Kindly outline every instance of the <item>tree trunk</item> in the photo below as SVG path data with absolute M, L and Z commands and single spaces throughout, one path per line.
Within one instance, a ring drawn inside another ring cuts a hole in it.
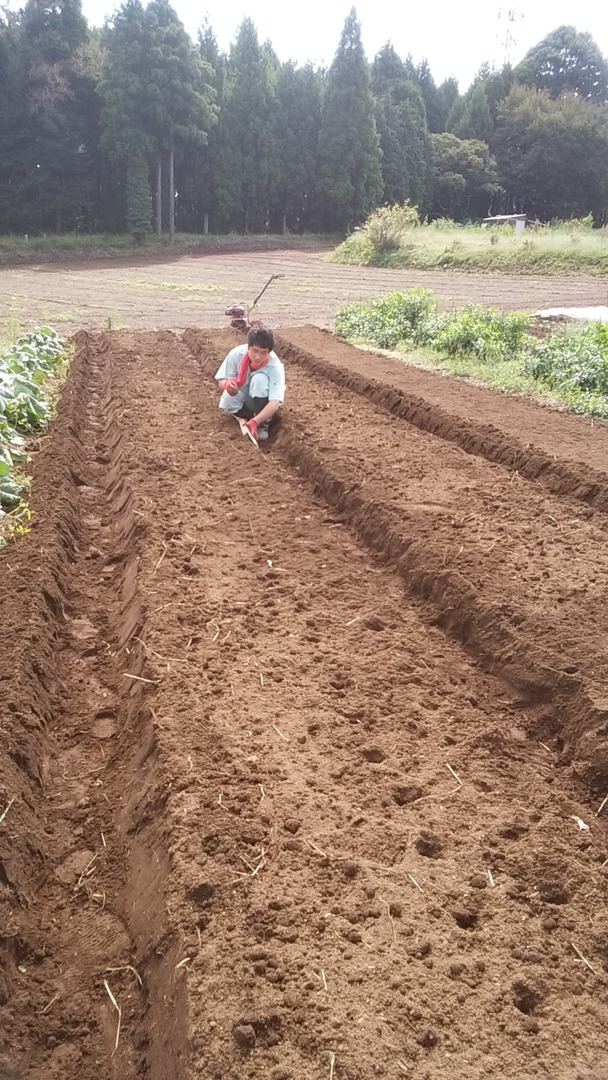
M 162 160 L 160 152 L 157 161 L 156 190 L 156 232 L 160 237 L 162 230 Z
M 288 231 L 287 226 L 287 211 L 284 211 L 283 215 L 282 224 L 282 235 L 286 235 Z
M 172 145 L 169 157 L 169 234 L 170 242 L 173 243 L 175 235 L 175 189 L 174 166 L 174 149 Z
M 205 211 L 203 221 L 203 231 L 204 235 L 208 235 L 209 229 L 209 213 Z

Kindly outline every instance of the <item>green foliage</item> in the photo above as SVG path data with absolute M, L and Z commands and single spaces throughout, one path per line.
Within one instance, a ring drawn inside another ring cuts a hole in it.
M 38 0 L 28 0 L 24 8 L 8 25 L 0 24 L 0 229 L 18 229 L 31 233 L 38 230 L 72 228 L 89 218 L 93 199 L 94 167 L 98 134 L 95 128 L 95 111 L 91 101 L 94 73 L 88 42 L 88 31 L 79 0 L 58 0 L 53 4 Z
M 375 121 L 369 70 L 361 40 L 361 29 L 354 7 L 346 19 L 339 46 L 328 73 L 322 107 L 318 152 L 317 199 L 320 224 L 323 230 L 346 232 L 357 225 L 380 201 L 383 186 L 380 168 L 380 150 Z
M 458 218 L 465 216 L 485 216 L 494 196 L 500 191 L 495 161 L 489 152 L 488 146 L 479 140 L 461 139 L 451 133 L 431 135 L 434 184 L 434 209 L 443 216 Z
M 556 99 L 566 92 L 574 93 L 578 96 L 602 102 L 608 101 L 608 63 L 590 34 L 576 31 L 575 27 L 564 25 L 551 32 L 528 52 L 514 73 L 519 82 L 548 92 L 551 97 Z
M 335 314 L 334 331 L 339 336 L 385 349 L 414 349 L 422 347 L 425 359 L 432 355 L 434 363 L 458 375 L 472 375 L 503 391 L 513 390 L 551 397 L 566 404 L 573 411 L 608 418 L 608 324 L 598 324 L 554 335 L 540 341 L 526 334 L 528 316 L 520 313 L 506 313 L 471 306 L 438 315 L 437 297 L 423 289 L 415 289 L 405 293 L 392 293 L 372 302 L 343 305 Z
M 546 92 L 518 85 L 514 87 L 500 108 L 493 146 L 502 179 L 512 205 L 524 206 L 529 216 L 538 216 L 543 220 L 584 216 L 592 209 L 597 220 L 602 220 L 608 206 L 608 108 L 591 102 L 573 93 L 565 93 L 556 101 Z
M 234 228 L 243 233 L 264 231 L 277 186 L 276 151 L 276 86 L 277 72 L 274 59 L 259 43 L 254 24 L 250 18 L 245 18 L 239 28 L 228 59 L 219 135 L 221 150 L 214 182 L 217 188 L 218 229 Z
M 471 139 L 489 143 L 493 133 L 493 126 L 487 94 L 483 83 L 479 81 L 474 83 L 470 91 L 463 100 L 461 114 L 456 122 L 452 121 L 451 131 L 461 139 Z
M 432 344 L 433 348 L 450 356 L 473 356 L 486 363 L 515 357 L 521 350 L 528 318 L 525 314 L 503 313 L 493 309 L 485 309 L 471 305 L 462 310 L 458 310 L 438 318 L 433 326 L 427 327 L 427 343 Z
M 277 78 L 276 91 L 277 101 L 275 134 L 277 151 L 274 165 L 276 176 L 276 200 L 272 209 L 271 221 L 277 231 L 301 231 L 311 221 L 315 192 L 317 151 L 321 110 L 321 81 L 310 65 L 298 69 L 291 62 L 281 65 Z
M 381 168 L 385 202 L 389 204 L 400 203 L 407 199 L 426 209 L 430 202 L 430 148 L 425 105 L 419 88 L 412 80 L 406 64 L 402 62 L 391 45 L 386 45 L 375 58 L 371 70 L 376 122 L 381 152 Z
M 147 129 L 153 136 L 159 151 L 169 151 L 189 143 L 206 144 L 208 130 L 216 122 L 216 112 L 213 106 L 214 90 L 211 84 L 213 73 L 191 41 L 183 25 L 167 0 L 149 0 L 145 15 L 149 35 L 153 46 L 148 58 L 146 77 L 147 104 L 145 121 Z
M 50 415 L 50 401 L 45 389 L 45 379 L 59 368 L 65 357 L 65 344 L 52 329 L 44 327 L 23 336 L 0 353 L 0 518 L 0 547 L 5 543 L 5 531 L 1 527 L 7 520 L 7 512 L 19 514 L 22 519 L 25 511 L 21 498 L 25 482 L 20 470 L 27 461 L 23 433 L 32 433 L 43 428 Z M 21 520 L 20 531 L 25 531 Z
M 440 268 L 461 268 L 473 271 L 488 270 L 503 272 L 558 274 L 578 272 L 600 275 L 608 274 L 608 229 L 593 229 L 581 225 L 580 219 L 565 221 L 549 226 L 529 226 L 521 238 L 516 238 L 512 227 L 507 225 L 486 229 L 476 225 L 459 226 L 449 218 L 440 218 L 405 233 L 400 247 L 396 250 L 380 252 L 373 247 L 364 230 L 358 230 L 338 247 L 330 257 L 330 261 L 347 264 L 427 269 Z
M 484 309 L 472 306 L 446 314 L 439 315 L 437 298 L 429 291 L 418 288 L 404 293 L 393 293 L 367 304 L 349 304 L 340 308 L 336 315 L 334 329 L 339 336 L 349 339 L 363 339 L 381 348 L 393 348 L 400 342 L 406 341 L 418 345 L 430 345 L 437 350 L 451 356 L 473 356 L 487 363 L 518 355 L 523 345 L 527 316 L 520 314 L 504 314 L 492 309 Z
M 375 251 L 380 252 L 397 250 L 401 244 L 405 233 L 419 225 L 419 217 L 417 208 L 406 201 L 401 205 L 395 205 L 382 207 L 375 210 L 369 215 L 363 226 L 363 232 Z
M 143 242 L 145 236 L 151 232 L 152 210 L 151 197 L 146 159 L 143 155 L 132 157 L 128 164 L 127 173 L 126 199 L 127 203 L 126 209 L 127 227 L 130 233 L 138 243 Z
M 593 392 L 608 396 L 608 325 L 598 323 L 584 329 L 549 338 L 536 344 L 530 351 L 526 366 L 527 373 L 553 389 L 574 388 L 588 393 Z
M 334 331 L 338 336 L 351 340 L 362 339 L 380 348 L 393 349 L 401 340 L 420 344 L 424 343 L 426 336 L 425 328 L 428 321 L 436 317 L 437 299 L 430 291 L 420 288 L 404 292 L 396 292 L 369 303 L 356 303 L 343 305 L 335 315 Z
M 412 202 L 425 214 L 475 221 L 493 211 L 521 210 L 542 220 L 578 218 L 592 212 L 596 226 L 608 222 L 608 64 L 590 35 L 560 26 L 532 49 L 516 70 L 481 67 L 471 86 L 460 96 L 455 78 L 436 85 L 426 60 L 417 66 L 386 44 L 368 67 L 355 10 L 348 15 L 334 61 L 328 71 L 280 63 L 268 42 L 260 46 L 252 19 L 244 19 L 227 56 L 221 52 L 207 23 L 194 46 L 168 0 L 125 0 L 101 31 L 89 31 L 80 0 L 26 0 L 20 11 L 5 7 L 0 16 L 0 232 L 40 237 L 45 234 L 125 232 L 128 169 L 133 160 L 144 158 L 156 183 L 156 220 L 160 231 L 162 204 L 168 205 L 171 234 L 174 209 L 180 232 L 298 232 L 312 228 L 348 234 L 378 205 Z M 374 261 L 386 266 L 401 253 L 372 249 Z M 444 265 L 461 265 L 458 244 L 443 253 Z M 521 250 L 518 258 L 531 269 L 533 258 Z M 361 237 L 351 246 L 360 255 Z
M 436 85 L 427 60 L 425 58 L 414 72 L 424 103 L 427 117 L 428 129 L 431 133 L 437 133 L 444 130 L 447 113 L 446 108 L 446 95 L 440 92 Z

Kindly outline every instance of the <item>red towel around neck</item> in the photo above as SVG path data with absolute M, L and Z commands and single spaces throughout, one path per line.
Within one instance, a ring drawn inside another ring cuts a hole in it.
M 236 378 L 236 382 L 239 389 L 243 387 L 247 379 L 248 373 L 250 369 L 250 358 L 248 352 L 245 352 L 240 363 L 239 370 Z M 257 364 L 252 370 L 258 370 L 265 366 L 268 363 L 269 355 L 268 358 L 262 362 Z

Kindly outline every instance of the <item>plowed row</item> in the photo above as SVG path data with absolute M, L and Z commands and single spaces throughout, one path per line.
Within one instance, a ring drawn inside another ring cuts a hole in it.
M 603 305 L 606 301 L 605 281 L 600 277 L 577 275 L 536 276 L 440 270 L 430 271 L 344 266 L 324 262 L 315 250 L 209 254 L 202 258 L 186 257 L 160 262 L 142 257 L 141 264 L 80 260 L 70 266 L 47 264 L 0 269 L 0 295 L 11 315 L 28 325 L 50 322 L 66 333 L 81 328 L 115 328 L 123 326 L 144 329 L 181 328 L 193 325 L 225 326 L 224 307 L 239 302 L 250 304 L 273 273 L 281 276 L 264 295 L 257 309 L 267 325 L 313 322 L 320 326 L 331 326 L 338 305 L 420 285 L 437 293 L 443 307 L 456 307 L 472 302 L 511 311 L 578 305 Z
M 596 1080 L 605 1075 L 608 959 L 606 806 L 608 790 L 608 658 L 606 644 L 608 457 L 604 429 L 363 355 L 312 328 L 294 328 L 279 336 L 289 373 L 289 400 L 269 449 L 258 452 L 218 410 L 212 373 L 236 338 L 228 331 L 82 333 L 57 423 L 36 464 L 34 534 L 3 555 L 2 751 L 0 766 L 0 1073 L 36 1080 L 318 1080 L 531 1078 Z

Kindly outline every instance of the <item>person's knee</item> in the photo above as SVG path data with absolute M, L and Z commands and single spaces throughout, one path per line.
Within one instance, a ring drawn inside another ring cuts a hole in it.
M 269 395 L 269 381 L 267 373 L 262 370 L 252 374 L 249 386 L 249 393 L 252 398 L 264 398 L 268 399 Z
M 225 390 L 221 396 L 219 403 L 220 410 L 233 414 L 238 413 L 243 405 L 244 396 L 240 393 L 236 395 L 229 395 Z

